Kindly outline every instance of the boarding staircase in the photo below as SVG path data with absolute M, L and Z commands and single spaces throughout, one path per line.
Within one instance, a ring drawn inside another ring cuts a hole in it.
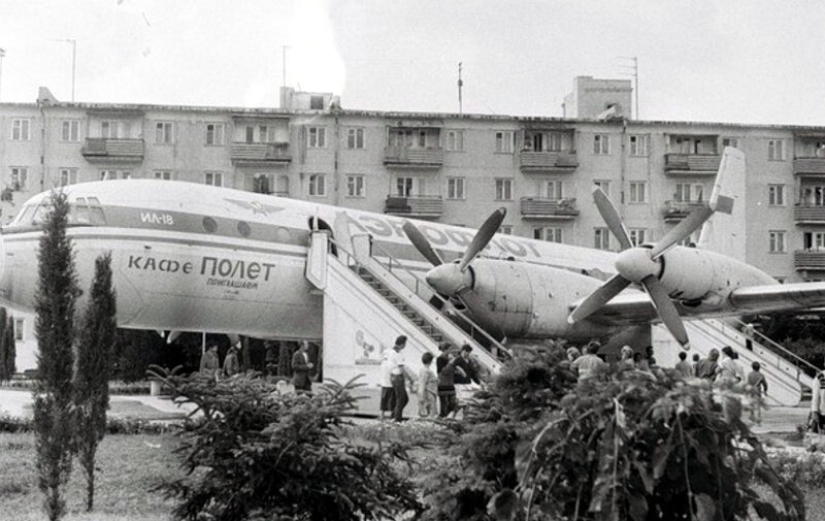
M 739 362 L 745 373 L 750 372 L 752 362 L 758 361 L 767 380 L 769 389 L 766 401 L 770 404 L 788 406 L 797 406 L 813 387 L 817 368 L 767 337 L 749 328 L 743 323 L 735 319 L 703 319 L 684 322 L 691 342 L 691 352 L 699 353 L 703 357 L 707 357 L 711 349 L 721 350 L 722 346 L 729 345 L 739 354 Z M 675 365 L 677 353 L 681 350 L 663 326 L 658 325 L 653 328 L 653 340 L 657 361 L 660 366 L 666 367 Z

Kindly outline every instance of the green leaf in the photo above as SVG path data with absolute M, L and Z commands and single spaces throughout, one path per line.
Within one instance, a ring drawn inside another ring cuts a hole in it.
M 645 521 L 649 509 L 647 500 L 644 496 L 637 494 L 631 494 L 628 498 L 630 519 L 634 521 Z

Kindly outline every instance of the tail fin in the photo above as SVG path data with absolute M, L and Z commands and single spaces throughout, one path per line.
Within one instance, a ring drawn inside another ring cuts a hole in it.
M 743 260 L 745 255 L 745 158 L 743 152 L 731 147 L 725 147 L 709 202 L 709 207 L 717 213 L 703 225 L 700 234 L 698 247 L 722 253 Z M 731 217 L 718 216 L 719 213 L 727 214 Z

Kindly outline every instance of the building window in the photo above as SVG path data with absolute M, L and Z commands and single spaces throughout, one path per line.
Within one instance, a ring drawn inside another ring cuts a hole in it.
M 722 145 L 723 149 L 726 147 L 730 147 L 738 149 L 739 147 L 739 138 L 727 137 L 722 139 Z
M 785 206 L 784 197 L 784 189 L 785 185 L 779 184 L 768 184 L 769 194 L 769 206 Z
M 173 124 L 170 122 L 158 122 L 156 125 L 156 144 L 171 144 L 173 141 L 172 134 L 173 128 Z
M 606 134 L 596 134 L 594 137 L 594 154 L 599 155 L 606 155 L 610 153 L 609 142 L 609 136 Z
M 594 229 L 594 247 L 597 249 L 606 250 L 610 250 L 610 237 L 608 229 L 605 227 L 598 227 Z
M 447 199 L 465 199 L 465 177 L 447 177 Z
M 356 175 L 347 175 L 347 197 L 356 197 L 360 198 L 365 197 L 365 176 L 360 174 Z
M 17 191 L 26 190 L 27 186 L 28 176 L 28 167 L 11 167 L 10 172 L 10 185 L 13 191 Z
M 309 127 L 308 132 L 308 147 L 313 148 L 325 148 L 326 144 L 325 145 L 326 127 Z
M 803 237 L 803 246 L 805 250 L 811 250 L 820 251 L 825 250 L 825 232 L 804 232 Z
M 126 138 L 130 136 L 131 125 L 127 122 L 119 121 L 101 121 L 101 138 L 109 139 Z
M 780 161 L 785 160 L 785 153 L 784 140 L 768 140 L 768 160 L 776 161 Z
M 677 202 L 702 202 L 703 200 L 704 185 L 691 183 L 676 183 L 676 190 L 674 194 L 674 200 Z
M 648 141 L 646 135 L 629 135 L 630 147 L 630 156 L 648 156 Z
M 311 174 L 309 177 L 308 195 L 321 197 L 326 195 L 326 174 Z
M 224 186 L 224 177 L 222 172 L 204 172 L 204 183 L 207 185 L 220 187 Z
M 26 141 L 30 140 L 30 119 L 12 119 L 12 140 L 17 141 Z
M 225 125 L 222 123 L 206 123 L 206 131 L 205 144 L 208 146 L 219 146 L 224 145 L 225 133 Z
M 555 200 L 559 200 L 563 198 L 563 182 L 559 180 L 550 180 L 545 182 L 545 195 L 548 199 Z
M 61 141 L 68 142 L 76 142 L 80 140 L 80 120 L 63 120 L 61 128 Z
M 610 195 L 610 181 L 604 180 L 594 180 L 594 187 L 600 188 L 602 192 L 609 197 Z
M 446 137 L 446 151 L 464 151 L 464 130 L 448 130 Z
M 513 231 L 513 226 L 511 225 L 501 225 L 497 233 L 508 235 L 512 235 Z
M 512 200 L 512 195 L 513 179 L 495 179 L 495 200 Z
M 100 170 L 100 179 L 106 181 L 104 180 L 131 179 L 131 171 L 104 170 Z
M 769 253 L 786 253 L 785 240 L 786 231 L 779 231 L 775 230 L 773 231 L 769 231 Z
M 515 133 L 512 131 L 497 131 L 495 134 L 495 153 L 513 153 L 514 149 Z
M 647 200 L 646 196 L 646 192 L 647 182 L 630 182 L 629 185 L 630 190 L 630 194 L 629 203 L 645 203 Z
M 533 238 L 537 240 L 543 240 L 548 242 L 563 243 L 563 232 L 562 228 L 558 227 L 545 227 L 541 228 L 533 228 Z
M 559 132 L 533 131 L 525 131 L 524 136 L 524 150 L 528 151 L 543 152 L 558 152 L 562 151 L 563 134 Z
M 59 171 L 59 186 L 65 186 L 78 183 L 78 168 L 61 168 Z
M 159 170 L 154 172 L 154 178 L 157 180 L 172 180 L 172 171 L 166 170 Z
M 349 128 L 347 134 L 347 148 L 352 149 L 365 149 L 364 138 L 364 128 Z
M 645 243 L 646 239 L 646 229 L 632 228 L 628 230 L 630 241 L 633 246 L 640 246 Z
M 15 341 L 25 341 L 25 319 L 21 318 L 14 318 L 14 335 Z

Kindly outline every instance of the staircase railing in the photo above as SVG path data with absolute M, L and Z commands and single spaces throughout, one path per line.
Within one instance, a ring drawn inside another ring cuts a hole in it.
M 813 377 L 822 370 L 815 365 L 789 350 L 769 337 L 757 331 L 744 322 L 734 318 L 730 321 L 742 327 L 740 334 L 746 337 L 750 336 L 764 346 L 773 351 L 777 351 L 781 352 L 784 358 L 794 365 L 801 369 L 804 369 L 809 376 Z

